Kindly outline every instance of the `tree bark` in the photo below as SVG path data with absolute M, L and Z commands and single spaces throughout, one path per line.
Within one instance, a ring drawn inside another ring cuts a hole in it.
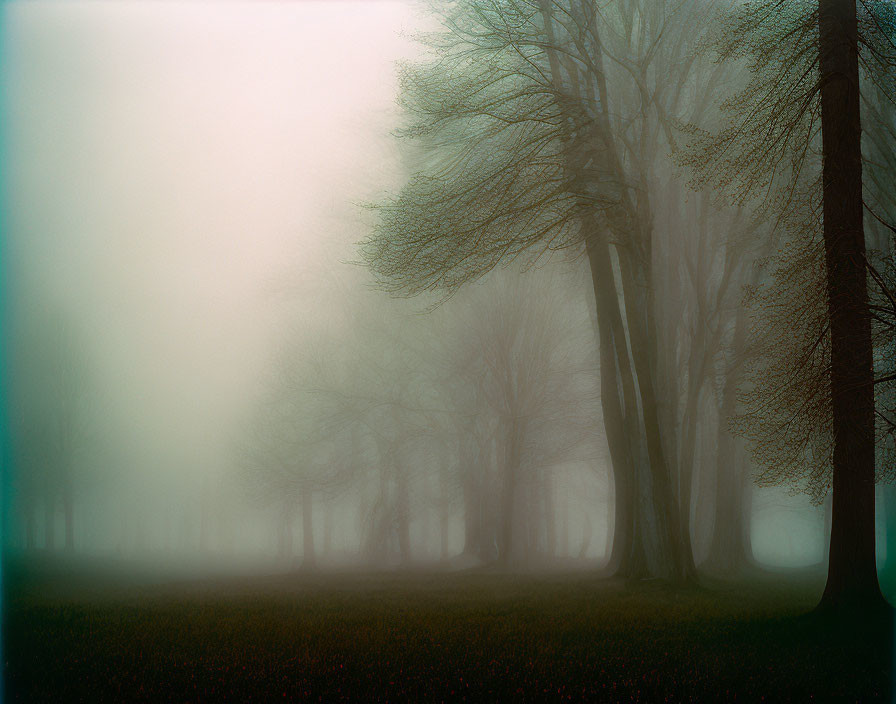
M 831 371 L 830 376 L 834 437 L 832 523 L 827 584 L 821 602 L 823 607 L 861 606 L 867 608 L 883 601 L 878 582 L 875 560 L 874 410 L 872 344 L 866 280 L 863 220 L 860 94 L 856 0 L 819 0 L 819 53 L 823 164 L 823 225 L 827 270 L 827 286 L 831 342 Z
M 647 575 L 646 555 L 639 523 L 638 480 L 635 452 L 640 440 L 640 426 L 638 418 L 636 394 L 608 246 L 605 239 L 596 232 L 586 243 L 596 304 L 600 361 L 601 401 L 605 432 L 610 453 L 615 495 L 614 533 L 608 568 L 613 572 L 625 578 L 640 578 Z M 620 398 L 620 382 L 623 390 Z

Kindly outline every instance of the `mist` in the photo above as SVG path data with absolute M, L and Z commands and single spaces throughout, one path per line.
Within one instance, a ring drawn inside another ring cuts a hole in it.
M 351 674 L 292 673 L 290 699 L 346 691 L 349 698 L 455 697 L 457 657 L 419 645 L 422 680 L 386 677 L 393 665 L 323 637 L 340 620 L 398 613 L 407 599 L 429 643 L 471 640 L 476 664 L 494 647 L 511 663 L 502 677 L 472 667 L 472 698 L 512 696 L 518 637 L 537 648 L 553 638 L 545 624 L 488 641 L 505 608 L 558 609 L 558 650 L 536 656 L 536 687 L 587 682 L 581 698 L 598 696 L 591 640 L 664 608 L 687 609 L 649 618 L 751 623 L 780 648 L 766 614 L 837 613 L 865 613 L 877 625 L 896 584 L 893 414 L 894 246 L 892 14 L 880 3 L 858 10 L 859 69 L 860 108 L 834 107 L 810 55 L 825 50 L 825 8 L 846 0 L 808 1 L 776 23 L 738 2 L 625 0 L 616 3 L 464 0 L 428 5 L 407 0 L 268 2 L 19 2 L 2 8 L 4 436 L 2 526 L 6 684 L 11 698 L 54 697 L 61 670 L 42 685 L 36 632 L 58 602 L 111 615 L 108 594 L 140 594 L 191 613 L 193 593 L 239 596 L 264 616 L 240 626 L 264 643 L 280 642 L 273 608 L 319 609 L 318 622 L 288 622 L 313 658 L 346 658 Z M 198 663 L 214 637 L 205 635 L 183 657 L 210 691 L 265 695 L 284 662 L 263 654 L 239 681 Z M 716 697 L 684 657 L 669 669 L 678 689 L 659 680 L 636 690 L 615 669 L 605 679 L 636 699 Z M 760 648 L 717 680 L 748 697 L 767 692 L 739 670 L 764 658 Z M 853 696 L 850 679 L 790 683 L 774 692 Z M 864 697 L 885 697 L 889 685 L 884 632 Z M 401 619 L 389 626 L 370 625 L 370 649 L 393 652 Z M 186 692 L 140 669 L 137 678 L 162 698 Z M 80 695 L 125 696 L 98 684 L 99 653 Z M 157 637 L 151 627 L 136 621 L 110 639 Z M 557 673 L 550 659 L 575 651 L 581 671 Z M 842 162 L 834 132 L 859 136 Z M 369 661 L 377 674 L 371 690 L 353 668 Z M 441 631 L 440 607 L 457 616 L 457 631 Z M 851 221 L 833 208 L 834 203 L 859 203 Z M 50 638 L 61 653 L 81 636 Z M 855 261 L 865 262 L 851 279 L 836 280 Z M 857 232 L 847 253 L 837 233 Z

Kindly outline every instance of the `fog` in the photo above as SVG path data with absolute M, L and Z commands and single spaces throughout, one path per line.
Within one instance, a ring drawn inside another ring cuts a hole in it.
M 467 218 L 463 199 L 415 206 L 414 174 L 437 167 L 440 148 L 469 179 L 474 167 L 457 138 L 458 122 L 428 130 L 413 144 L 395 135 L 416 125 L 412 106 L 433 74 L 408 79 L 408 66 L 425 64 L 428 49 L 412 35 L 439 27 L 438 17 L 409 2 L 215 3 L 10 2 L 4 6 L 6 365 L 11 462 L 4 473 L 4 543 L 8 549 L 231 569 L 471 567 L 499 563 L 515 570 L 612 567 L 618 503 L 600 384 L 609 383 L 596 345 L 597 319 L 588 256 L 563 242 L 528 249 L 494 241 L 509 256 L 462 275 L 464 287 L 425 278 L 417 288 L 383 285 L 384 270 L 401 280 L 403 263 L 381 245 L 391 228 L 414 229 L 393 212 L 410 198 L 410 220 Z M 827 558 L 825 491 L 803 478 L 773 486 L 728 418 L 723 390 L 746 287 L 757 285 L 745 267 L 730 275 L 731 258 L 763 257 L 764 250 L 712 240 L 716 231 L 742 227 L 741 212 L 686 190 L 661 145 L 650 152 L 641 144 L 641 157 L 656 159 L 651 175 L 656 223 L 669 223 L 653 253 L 680 268 L 655 274 L 657 330 L 652 363 L 665 450 L 675 461 L 694 563 L 712 558 L 714 528 L 724 513 L 713 451 L 730 434 L 738 467 L 746 560 L 775 569 L 822 566 Z M 644 570 L 664 575 L 663 537 L 644 508 Z M 639 365 L 631 292 L 622 314 L 633 363 Z M 631 461 L 644 468 L 652 451 L 648 421 Z M 644 507 L 659 500 L 643 469 L 634 469 Z M 622 294 L 626 266 L 615 255 L 608 269 Z M 887 544 L 878 518 L 878 557 L 883 560 Z M 495 136 L 480 136 L 479 149 L 492 149 Z M 699 100 L 699 79 L 682 84 Z
M 12 326 L 50 328 L 66 324 L 55 344 L 74 347 L 86 367 L 78 381 L 91 413 L 88 450 L 113 454 L 106 461 L 86 457 L 75 479 L 75 549 L 135 551 L 135 532 L 146 531 L 145 549 L 161 550 L 160 534 L 191 526 L 181 542 L 195 550 L 202 486 L 224 482 L 234 468 L 236 444 L 273 352 L 286 328 L 306 327 L 309 344 L 320 332 L 310 324 L 327 315 L 326 302 L 335 280 L 327 274 L 343 268 L 360 225 L 356 203 L 394 180 L 398 166 L 388 132 L 395 119 L 393 62 L 412 50 L 398 32 L 414 18 L 403 6 L 233 5 L 219 7 L 191 4 L 22 3 L 5 8 L 4 74 L 7 122 L 7 264 Z M 11 335 L 10 373 L 13 384 L 32 353 L 23 336 Z M 9 512 L 6 539 L 21 542 L 21 519 Z M 367 295 L 361 280 L 354 282 L 359 298 Z
M 878 0 L 227 0 L 11 0 L 0 7 L 0 226 L 2 405 L 0 415 L 0 701 L 281 700 L 888 701 L 892 700 L 896 539 L 896 19 L 892 3 Z

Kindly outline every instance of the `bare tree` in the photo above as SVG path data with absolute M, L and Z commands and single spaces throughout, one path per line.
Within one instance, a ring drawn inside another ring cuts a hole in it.
M 307 356 L 299 354 L 294 342 L 284 348 L 258 409 L 249 438 L 243 445 L 241 461 L 246 488 L 260 505 L 274 506 L 278 514 L 277 525 L 278 555 L 285 560 L 292 554 L 293 522 L 296 511 L 300 511 L 303 540 L 303 566 L 310 569 L 316 565 L 313 514 L 315 496 L 321 493 L 333 493 L 343 486 L 353 470 L 357 448 L 352 438 L 346 443 L 344 424 L 321 407 L 314 392 L 315 377 L 311 365 L 301 363 Z

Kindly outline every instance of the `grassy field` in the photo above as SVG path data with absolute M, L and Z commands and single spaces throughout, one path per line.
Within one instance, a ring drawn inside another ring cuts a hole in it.
M 6 569 L 4 611 L 5 692 L 8 701 L 163 701 L 378 700 L 540 701 L 544 699 L 606 701 L 889 701 L 892 627 L 884 618 L 847 631 L 811 611 L 817 597 L 817 584 L 792 584 L 769 578 L 733 586 L 720 583 L 675 592 L 657 581 L 632 587 L 586 574 L 523 576 L 481 573 L 413 575 L 341 574 L 324 577 L 289 575 L 154 584 L 103 577 L 81 578 L 61 572 L 37 575 Z

